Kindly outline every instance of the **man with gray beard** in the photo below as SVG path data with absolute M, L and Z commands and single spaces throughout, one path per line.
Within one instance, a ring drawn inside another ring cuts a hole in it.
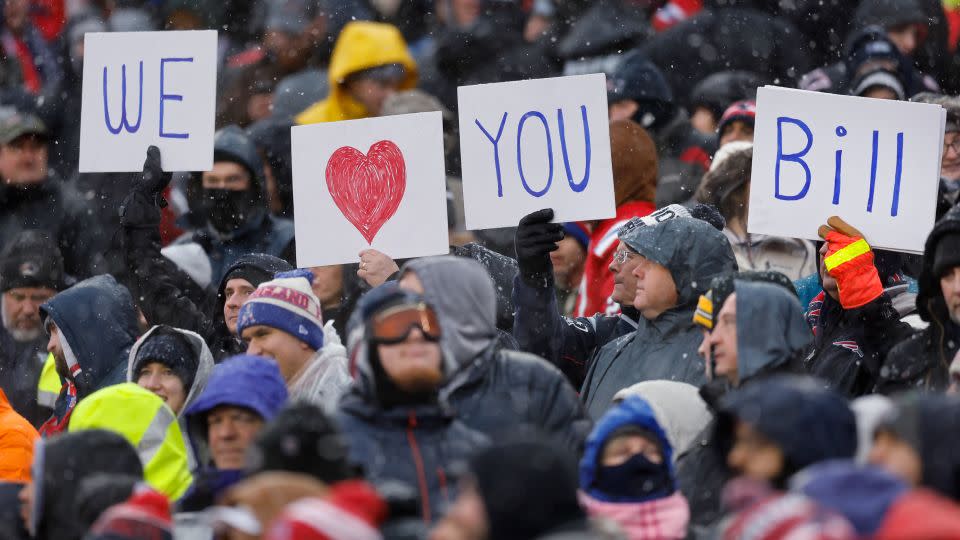
M 33 424 L 38 425 L 49 415 L 49 411 L 41 411 L 37 401 L 37 383 L 47 354 L 46 345 L 48 338 L 43 329 L 38 307 L 65 287 L 62 255 L 57 246 L 44 232 L 36 230 L 25 230 L 14 237 L 0 257 L 0 310 L 2 314 L 2 328 L 0 332 L 0 386 L 6 394 L 15 410 Z

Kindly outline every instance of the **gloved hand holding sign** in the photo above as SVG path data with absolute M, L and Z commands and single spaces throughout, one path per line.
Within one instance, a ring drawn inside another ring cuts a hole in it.
M 874 262 L 874 254 L 870 246 L 864 238 L 862 233 L 839 217 L 831 216 L 825 225 L 820 226 L 817 234 L 826 241 L 826 251 L 823 262 L 826 270 L 837 282 L 840 303 L 844 309 L 852 309 L 861 307 L 871 302 L 883 294 L 884 289 Z

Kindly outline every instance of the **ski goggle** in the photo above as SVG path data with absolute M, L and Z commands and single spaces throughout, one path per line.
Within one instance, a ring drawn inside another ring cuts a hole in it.
M 414 327 L 418 327 L 426 340 L 435 342 L 440 340 L 441 332 L 437 316 L 434 310 L 424 303 L 395 306 L 373 317 L 371 324 L 372 338 L 380 344 L 396 344 L 405 341 Z

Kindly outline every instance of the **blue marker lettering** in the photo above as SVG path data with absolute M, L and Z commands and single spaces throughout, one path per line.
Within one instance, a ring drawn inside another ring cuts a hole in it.
M 126 109 L 127 84 L 126 81 L 126 63 L 121 66 L 121 103 L 122 101 L 120 124 L 115 128 L 113 127 L 110 118 L 107 93 L 108 75 L 108 71 L 106 65 L 103 69 L 102 82 L 104 113 L 106 126 L 109 132 L 115 135 L 124 129 L 131 133 L 137 132 L 140 126 L 142 118 L 143 98 L 143 61 L 139 61 L 139 76 L 140 80 L 139 93 L 138 116 L 136 124 L 132 125 L 128 124 Z
M 783 200 L 797 200 L 802 199 L 806 195 L 811 183 L 811 173 L 809 165 L 801 158 L 808 153 L 813 143 L 813 135 L 807 125 L 801 121 L 797 119 L 786 117 L 778 117 L 777 122 L 777 161 L 775 167 L 775 198 Z M 780 186 L 780 169 L 782 161 L 798 163 L 804 171 L 805 175 L 805 182 L 803 188 L 795 195 L 785 195 L 781 193 Z M 785 123 L 794 124 L 802 130 L 807 139 L 806 144 L 801 151 L 791 154 L 783 154 L 783 141 L 782 130 Z
M 542 113 L 535 111 L 529 111 L 521 117 L 518 127 L 517 138 L 517 164 L 518 170 L 523 187 L 529 194 L 535 197 L 541 197 L 548 191 L 551 185 L 554 169 L 552 150 L 552 144 L 549 127 L 546 118 Z M 523 172 L 521 143 L 522 135 L 522 130 L 525 122 L 529 117 L 534 117 L 540 119 L 545 130 L 547 146 L 547 153 L 549 161 L 549 173 L 546 184 L 542 190 L 538 191 L 532 190 L 526 180 Z
M 494 146 L 494 151 L 495 169 L 497 180 L 497 185 L 498 197 L 503 197 L 501 168 L 498 148 L 498 144 L 503 132 L 508 113 L 505 112 L 502 117 L 497 133 L 496 138 L 492 137 L 479 121 L 478 119 L 475 119 L 475 123 L 483 133 Z
M 165 64 L 168 62 L 193 62 L 193 58 L 163 58 L 160 62 L 160 92 L 159 115 L 159 136 L 165 138 L 188 139 L 190 134 L 184 133 L 166 133 L 164 130 L 164 104 L 166 100 L 175 101 L 182 101 L 184 96 L 175 94 L 166 94 L 164 89 L 165 87 Z
M 838 149 L 835 153 L 835 170 L 834 191 L 832 203 L 835 205 L 839 205 L 839 198 L 841 182 L 841 172 L 842 150 Z M 842 126 L 838 126 L 836 129 L 836 133 L 838 137 L 843 137 L 847 134 L 847 130 Z
M 589 182 L 591 158 L 591 144 L 589 127 L 587 119 L 587 113 L 586 106 L 580 106 L 584 130 L 585 152 L 585 166 L 583 179 L 578 183 L 574 182 L 569 160 L 565 136 L 565 127 L 562 109 L 557 109 L 561 147 L 562 155 L 569 185 L 574 192 L 578 193 L 583 191 Z
M 903 150 L 903 131 L 897 134 L 897 150 L 895 176 L 891 212 L 891 217 L 896 217 L 898 214 L 898 210 L 900 191 L 902 172 Z
M 877 164 L 878 160 L 879 132 L 875 130 L 873 131 L 872 146 L 872 158 L 868 200 L 866 210 L 868 212 L 872 212 L 876 180 Z

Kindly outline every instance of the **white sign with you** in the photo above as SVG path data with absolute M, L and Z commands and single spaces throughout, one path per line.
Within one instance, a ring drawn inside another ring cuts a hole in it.
M 610 145 L 605 75 L 601 74 L 585 75 L 459 87 L 458 94 L 462 171 L 466 227 L 472 230 L 515 226 L 524 215 L 543 208 L 553 208 L 557 222 L 605 219 L 616 216 Z

